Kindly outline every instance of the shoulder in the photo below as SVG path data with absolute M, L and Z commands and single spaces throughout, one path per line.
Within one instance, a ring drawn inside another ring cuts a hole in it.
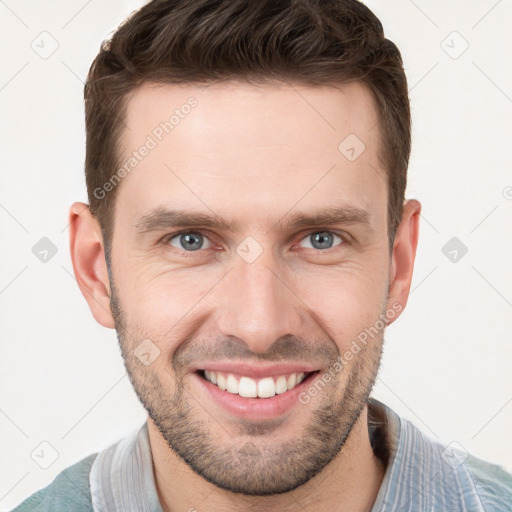
M 479 496 L 486 511 L 487 512 L 502 512 L 508 510 L 512 510 L 512 475 L 499 466 L 485 461 L 473 456 L 468 456 L 464 463 L 464 467 L 472 481 L 476 492 Z
M 381 429 L 381 434 L 374 439 L 388 456 L 386 472 L 372 512 L 394 511 L 407 512 L 447 510 L 453 511 L 460 510 L 475 512 L 512 512 L 512 476 L 499 466 L 485 461 L 469 454 L 459 442 L 445 444 L 423 432 L 406 419 L 401 417 L 385 405 L 373 400 L 370 404 L 372 419 L 371 432 Z
M 423 434 L 407 422 L 403 422 L 411 437 L 416 439 L 414 443 L 408 443 L 408 447 L 411 452 L 405 459 L 416 464 L 427 491 L 432 493 L 434 505 L 447 504 L 454 509 L 488 512 L 504 512 L 512 509 L 512 475 L 499 466 L 471 455 L 457 442 L 446 445 Z
M 57 512 L 61 511 L 86 512 L 93 512 L 89 480 L 89 475 L 93 462 L 98 454 L 92 454 L 64 470 L 55 478 L 51 484 L 32 495 L 11 512 Z

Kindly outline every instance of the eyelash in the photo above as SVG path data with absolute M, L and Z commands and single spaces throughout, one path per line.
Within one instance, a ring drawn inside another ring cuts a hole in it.
M 187 251 L 175 247 L 169 246 L 169 242 L 174 238 L 180 235 L 187 234 L 200 234 L 209 239 L 213 244 L 214 242 L 203 230 L 188 230 L 182 230 L 168 234 L 162 238 L 159 242 L 162 246 L 169 247 L 181 254 L 185 255 L 187 257 L 192 256 L 196 253 L 201 251 L 202 249 L 195 251 Z M 340 248 L 349 243 L 349 236 L 345 233 L 333 230 L 323 229 L 316 229 L 308 232 L 301 237 L 299 241 L 300 242 L 313 234 L 320 233 L 328 233 L 333 234 L 341 238 L 342 242 L 337 246 L 327 249 L 323 249 L 306 248 L 314 251 L 317 253 L 327 253 L 331 250 L 335 250 L 336 248 Z

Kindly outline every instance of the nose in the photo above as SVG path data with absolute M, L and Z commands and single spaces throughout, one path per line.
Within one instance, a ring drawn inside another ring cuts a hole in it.
M 249 263 L 240 258 L 235 258 L 235 263 L 233 268 L 222 282 L 222 286 L 216 291 L 218 295 L 217 300 L 218 308 L 216 314 L 218 331 L 225 336 L 235 336 L 244 341 L 251 350 L 256 353 L 265 353 L 281 337 L 287 335 L 298 335 L 303 324 L 303 310 L 305 306 L 295 294 L 292 285 L 287 281 L 286 276 L 272 260 L 271 256 L 267 257 L 264 252 L 256 261 Z

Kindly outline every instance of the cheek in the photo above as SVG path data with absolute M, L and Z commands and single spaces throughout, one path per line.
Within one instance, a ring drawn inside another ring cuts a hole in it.
M 219 269 L 194 268 L 169 270 L 165 265 L 150 262 L 146 260 L 133 260 L 129 266 L 119 267 L 115 281 L 118 294 L 121 298 L 121 302 L 128 326 L 138 326 L 137 331 L 143 331 L 146 337 L 159 343 L 160 348 L 168 353 L 173 352 L 184 338 L 190 335 L 190 328 L 199 322 L 208 295 L 214 285 L 223 276 Z
M 308 280 L 297 279 L 295 290 L 311 312 L 322 329 L 336 344 L 340 353 L 345 352 L 358 337 L 362 333 L 376 324 L 385 307 L 387 294 L 387 276 L 381 273 L 366 272 L 360 267 L 353 266 L 329 272 L 324 271 L 312 274 Z

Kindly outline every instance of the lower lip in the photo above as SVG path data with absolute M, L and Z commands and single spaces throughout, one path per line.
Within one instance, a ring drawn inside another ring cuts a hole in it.
M 269 398 L 248 398 L 222 390 L 195 372 L 193 376 L 199 383 L 213 401 L 217 403 L 230 413 L 240 418 L 252 420 L 265 419 L 273 419 L 288 413 L 294 406 L 299 405 L 304 406 L 299 401 L 299 395 L 311 385 L 319 372 L 314 372 L 306 377 L 302 382 L 291 390 L 281 394 L 277 394 Z

